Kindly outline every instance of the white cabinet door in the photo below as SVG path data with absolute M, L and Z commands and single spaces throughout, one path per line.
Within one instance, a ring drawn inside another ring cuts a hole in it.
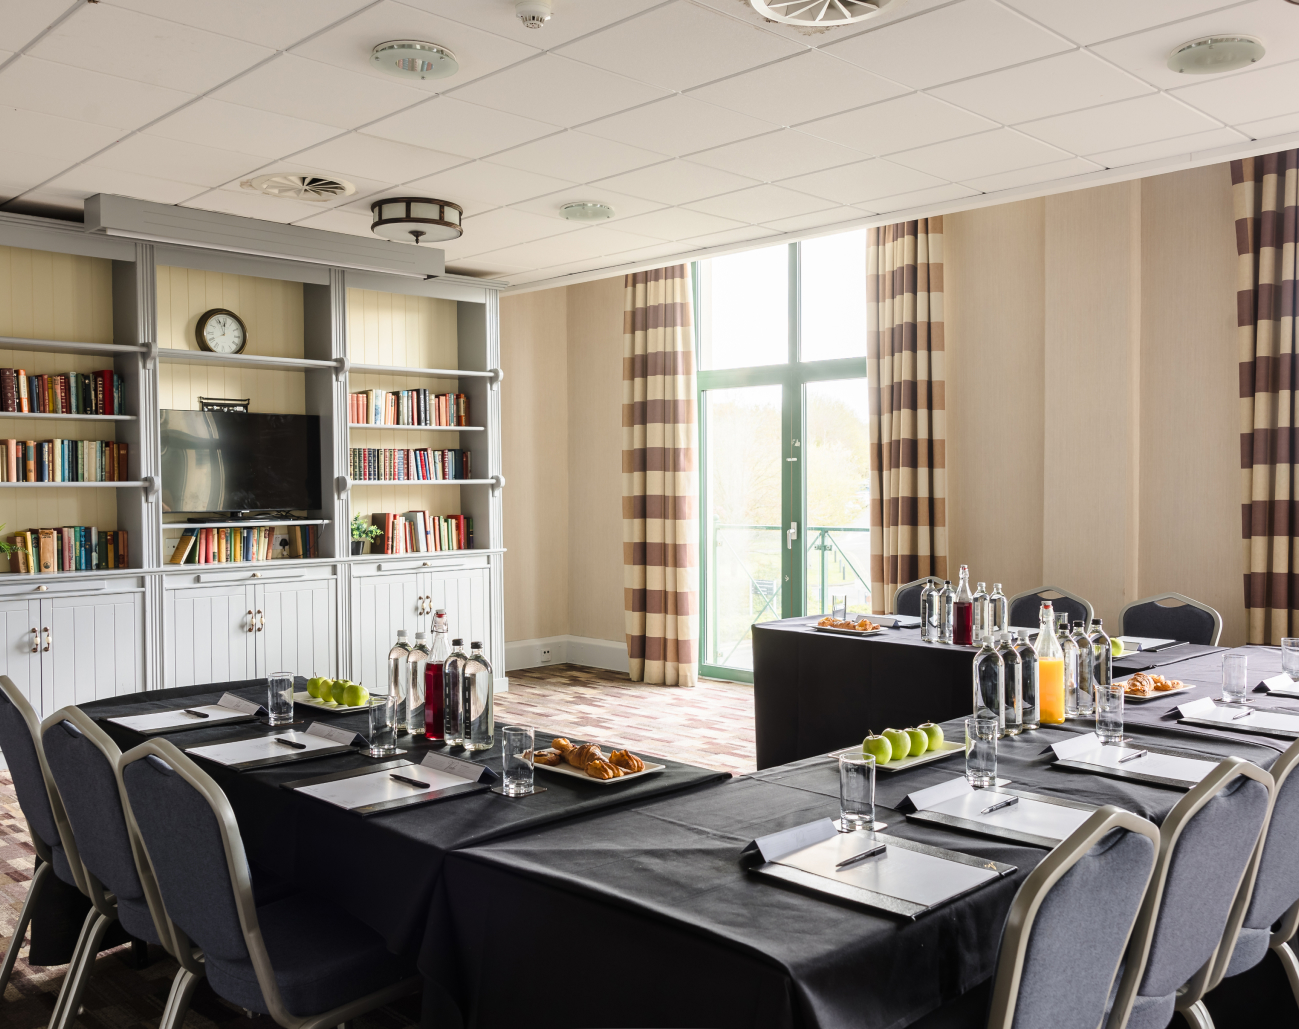
M 255 586 L 257 673 L 260 678 L 280 670 L 309 677 L 334 675 L 336 647 L 335 609 L 336 587 L 333 578 L 313 581 L 269 582 Z
M 255 624 L 253 586 L 233 584 L 166 590 L 164 661 L 165 686 L 172 687 L 255 678 Z
M 385 687 L 387 676 L 387 656 L 396 639 L 397 630 L 406 629 L 412 643 L 419 621 L 420 597 L 428 591 L 421 589 L 425 576 L 413 572 L 409 573 L 358 576 L 352 582 L 352 638 L 350 678 L 364 685 Z
M 41 682 L 41 653 L 44 637 L 40 632 L 40 601 L 17 599 L 0 602 L 0 631 L 4 644 L 0 659 L 0 674 L 7 675 L 24 694 L 40 718 L 44 716 Z
M 142 624 L 144 596 L 142 592 L 123 592 L 82 596 L 54 597 L 40 601 L 42 637 L 41 645 L 44 716 L 70 704 L 81 704 L 145 689 Z
M 467 652 L 472 641 L 483 642 L 486 652 L 490 653 L 490 641 L 488 637 L 490 622 L 488 599 L 488 571 L 485 567 L 461 570 L 435 571 L 420 574 L 422 592 L 430 598 L 432 610 L 445 609 L 451 638 L 462 638 Z

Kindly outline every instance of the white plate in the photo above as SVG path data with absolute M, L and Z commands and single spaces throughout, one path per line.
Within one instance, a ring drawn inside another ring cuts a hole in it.
M 1183 686 L 1173 690 L 1158 691 L 1148 696 L 1142 696 L 1125 693 L 1125 703 L 1143 703 L 1178 694 L 1194 688 L 1200 684 L 1184 684 Z M 1113 681 L 1115 685 L 1126 685 L 1132 677 Z
M 665 765 L 651 762 L 642 758 L 645 764 L 645 770 L 635 773 L 625 773 L 620 777 L 609 779 L 597 779 L 588 775 L 584 771 L 564 762 L 559 765 L 551 766 L 534 761 L 534 769 L 569 777 L 574 777 L 589 783 L 601 786 L 608 786 L 620 784 L 659 772 L 665 769 Z
M 846 629 L 828 626 L 813 625 L 812 628 L 817 631 L 859 637 L 870 636 L 884 633 L 888 631 L 884 626 L 873 630 L 866 630 Z
M 326 711 L 363 711 L 370 707 L 384 702 L 385 697 L 372 695 L 366 705 L 356 706 L 342 705 L 331 702 L 324 702 L 310 696 L 306 691 L 294 692 L 294 703 Z
M 938 750 L 928 750 L 923 754 L 890 761 L 886 763 L 876 763 L 876 770 L 882 772 L 898 772 L 909 768 L 934 762 L 964 750 L 964 744 L 945 740 Z M 837 759 L 842 755 L 861 754 L 861 744 L 833 752 L 827 756 Z

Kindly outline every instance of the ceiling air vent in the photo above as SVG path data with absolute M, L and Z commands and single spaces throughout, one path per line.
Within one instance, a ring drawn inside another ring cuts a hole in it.
M 355 185 L 343 179 L 306 174 L 281 174 L 259 176 L 241 182 L 242 188 L 272 196 L 314 202 L 324 202 L 338 197 L 352 195 L 357 191 Z
M 902 5 L 907 0 L 749 0 L 752 7 L 765 18 L 771 21 L 812 29 L 823 29 L 862 22 L 878 16 L 886 9 Z

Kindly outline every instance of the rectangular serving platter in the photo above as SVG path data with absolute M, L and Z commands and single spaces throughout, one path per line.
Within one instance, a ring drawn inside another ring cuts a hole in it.
M 663 771 L 667 766 L 643 759 L 646 768 L 641 772 L 627 773 L 620 777 L 611 779 L 597 779 L 588 775 L 583 771 L 565 762 L 559 765 L 547 765 L 534 761 L 534 769 L 565 777 L 574 778 L 592 784 L 605 787 L 622 784 Z
M 1195 688 L 1200 684 L 1187 683 L 1175 690 L 1158 691 L 1148 696 L 1140 696 L 1125 692 L 1125 703 L 1144 703 L 1165 697 L 1173 696 Z M 1130 675 L 1125 678 L 1113 680 L 1115 685 L 1125 685 L 1133 677 Z
M 928 764 L 941 760 L 954 754 L 964 752 L 964 744 L 944 740 L 940 750 L 927 750 L 923 755 L 908 757 L 883 763 L 876 762 L 876 772 L 893 773 Z M 861 745 L 855 745 L 832 752 L 826 756 L 837 760 L 840 756 L 857 755 L 861 754 Z
M 294 692 L 294 703 L 317 710 L 336 713 L 355 712 L 362 712 L 387 700 L 385 695 L 371 695 L 366 705 L 352 707 L 352 706 L 336 704 L 332 702 L 326 703 L 311 697 L 306 691 Z
M 863 637 L 885 634 L 888 630 L 885 626 L 872 630 L 841 629 L 837 627 L 814 625 L 811 627 L 814 631 L 856 637 Z

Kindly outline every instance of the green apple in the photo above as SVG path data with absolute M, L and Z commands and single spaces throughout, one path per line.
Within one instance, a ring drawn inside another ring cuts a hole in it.
M 924 731 L 928 739 L 928 750 L 938 750 L 944 743 L 944 734 L 941 726 L 931 722 L 927 722 L 921 724 L 918 728 Z
M 910 745 L 910 754 L 913 756 L 919 756 L 925 753 L 928 748 L 928 736 L 926 732 L 918 728 L 909 728 L 904 730 L 909 739 Z
M 862 756 L 873 756 L 878 764 L 888 763 L 892 757 L 892 744 L 881 735 L 869 735 L 862 741 Z
M 337 679 L 332 681 L 330 692 L 330 698 L 335 703 L 341 705 L 344 703 L 344 694 L 347 686 L 349 685 L 348 680 L 341 679 Z
M 893 757 L 900 760 L 907 757 L 911 750 L 910 736 L 903 730 L 887 728 L 881 733 L 890 743 Z
M 1116 637 L 1112 637 L 1110 641 L 1112 650 L 1112 656 L 1121 656 L 1124 652 L 1124 646 L 1122 641 Z
M 307 687 L 307 692 L 310 697 L 319 699 L 322 684 L 328 681 L 321 677 L 313 677 L 308 680 Z
M 364 687 L 359 684 L 349 682 L 344 689 L 343 698 L 343 703 L 350 707 L 357 707 L 367 705 L 369 698 L 368 692 Z

